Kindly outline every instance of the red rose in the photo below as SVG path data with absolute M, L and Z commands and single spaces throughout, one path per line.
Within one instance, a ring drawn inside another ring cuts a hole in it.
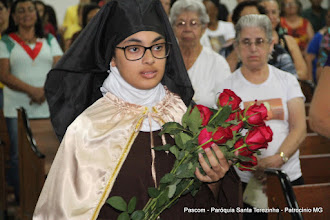
M 268 144 L 272 139 L 272 135 L 273 135 L 272 131 L 269 126 L 262 126 L 260 127 L 255 127 L 247 133 L 245 140 L 245 143 L 248 145 L 249 149 L 253 151 L 256 150 L 263 148 L 267 148 Z
M 243 121 L 241 121 L 236 125 L 230 125 L 229 127 L 232 131 L 236 131 L 237 132 L 241 129 L 242 129 L 244 124 Z
M 209 121 L 211 116 L 213 113 L 208 107 L 201 105 L 195 105 L 195 107 L 197 107 L 200 113 L 202 120 L 202 126 L 203 126 L 207 125 Z
M 259 105 L 258 105 L 255 103 L 249 107 L 245 113 L 245 118 L 247 118 L 247 122 L 252 125 L 263 125 L 264 123 L 264 121 L 267 117 L 267 109 L 264 105 L 263 103 Z
M 208 132 L 206 128 L 205 128 L 203 129 L 202 129 L 198 137 L 198 141 L 199 145 L 201 145 L 206 142 L 212 138 L 212 132 Z M 210 142 L 202 146 L 203 149 L 210 148 L 213 143 L 214 142 Z
M 241 138 L 234 144 L 234 148 L 237 149 L 238 149 L 239 155 L 247 157 L 249 157 L 254 153 L 251 151 L 246 147 L 241 147 L 245 144 L 243 138 Z
M 212 137 L 214 141 L 218 144 L 223 144 L 227 142 L 227 140 L 232 139 L 233 137 L 232 131 L 229 127 L 225 128 L 221 127 L 218 127 L 218 128 L 214 133 Z
M 238 112 L 231 113 L 228 118 L 229 119 L 225 120 L 225 122 L 229 122 L 230 121 L 235 120 L 239 121 L 243 118 L 242 113 L 241 111 L 236 111 Z
M 252 167 L 256 166 L 257 164 L 257 158 L 255 156 L 251 155 L 250 158 L 253 160 L 251 161 L 244 161 L 240 162 L 241 167 L 240 165 L 239 168 L 239 169 L 243 171 L 250 171 Z
M 221 106 L 223 107 L 227 105 L 231 105 L 232 110 L 236 110 L 241 102 L 242 101 L 240 97 L 239 97 L 232 91 L 228 89 L 224 89 L 222 93 L 219 95 L 218 102 L 218 107 Z

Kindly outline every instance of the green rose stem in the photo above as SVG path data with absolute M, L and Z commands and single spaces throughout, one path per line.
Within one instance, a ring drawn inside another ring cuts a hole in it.
M 178 168 L 185 160 L 190 154 L 186 154 L 180 161 L 175 168 L 172 169 L 170 173 L 176 174 L 175 173 Z M 193 152 L 199 149 L 205 145 L 211 142 L 212 141 L 214 140 L 212 138 L 202 144 L 197 146 L 198 147 L 194 148 L 192 152 Z
M 162 208 L 160 212 L 158 212 L 155 216 L 155 213 L 149 213 L 148 211 L 153 208 L 155 207 L 157 200 L 164 192 L 164 191 L 159 194 L 156 198 L 153 198 L 149 199 L 149 200 L 143 209 L 145 215 L 144 219 L 151 219 L 155 218 L 156 219 L 158 215 L 160 215 L 162 211 L 163 211 L 168 207 L 181 196 L 184 191 L 185 191 L 193 184 L 194 180 L 191 180 L 187 186 L 173 199 L 172 199 L 170 203 L 169 203 L 164 207 Z M 176 167 L 173 168 L 170 173 L 175 174 L 175 173 L 178 168 L 185 160 L 189 154 L 188 154 L 184 156 L 176 166 Z M 193 149 L 192 153 L 193 152 L 201 148 L 205 145 L 214 140 L 212 138 L 207 141 Z
M 219 106 L 219 108 L 215 115 L 213 115 L 213 116 L 208 123 L 209 125 L 211 121 L 212 123 L 213 119 L 214 119 L 218 116 L 223 108 Z
M 194 183 L 194 179 L 192 179 L 186 187 L 174 198 L 165 206 L 156 214 L 154 215 L 152 215 L 150 219 L 155 219 L 168 207 L 179 198 L 180 198 L 183 193 Z
M 232 153 L 243 148 L 247 147 L 248 145 L 244 143 L 243 145 L 231 151 Z

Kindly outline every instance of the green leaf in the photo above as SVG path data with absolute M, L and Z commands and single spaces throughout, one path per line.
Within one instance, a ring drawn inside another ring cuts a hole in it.
M 177 159 L 180 160 L 182 160 L 185 155 L 185 151 L 183 150 L 179 152 L 178 157 Z
M 186 123 L 188 120 L 189 115 L 192 108 L 192 104 L 191 106 L 190 104 L 185 114 L 183 115 L 182 119 L 181 123 L 182 121 L 182 125 L 185 129 L 187 127 L 187 123 Z
M 238 159 L 241 161 L 246 162 L 253 161 L 253 159 L 252 158 L 240 155 L 238 155 Z
M 132 214 L 132 213 L 135 209 L 136 207 L 137 199 L 138 198 L 135 197 L 131 198 L 131 199 L 128 204 L 128 213 L 131 214 Z
M 175 177 L 174 174 L 168 173 L 166 174 L 161 178 L 160 183 L 169 183 L 173 181 Z
M 129 214 L 126 212 L 121 213 L 118 217 L 117 220 L 130 220 Z
M 154 147 L 153 149 L 157 151 L 169 151 L 170 147 L 172 147 L 172 145 L 170 144 L 166 144 L 166 145 Z
M 141 210 L 136 210 L 138 211 L 134 211 L 131 216 L 131 219 L 134 220 L 143 220 L 145 215 L 145 213 Z
M 194 177 L 195 167 L 194 168 L 191 162 L 188 164 L 182 164 L 177 170 L 176 176 L 179 178 L 190 178 Z
M 211 120 L 211 123 L 209 124 L 214 125 L 217 127 L 221 125 L 225 122 L 226 118 L 227 120 L 230 114 L 231 114 L 232 110 L 230 106 L 224 106 L 221 110 L 219 114 L 212 120 L 213 119 L 211 117 L 212 122 Z
M 199 108 L 194 108 L 188 118 L 186 123 L 187 125 L 194 134 L 195 134 L 199 133 L 199 129 L 202 123 L 202 119 L 200 115 L 200 113 L 198 109 Z
M 168 186 L 169 190 L 168 194 L 168 198 L 172 198 L 176 190 L 176 185 L 172 184 L 174 185 L 170 185 Z
M 175 136 L 175 142 L 178 147 L 182 149 L 185 149 L 186 148 L 185 144 L 186 146 L 187 141 L 191 140 L 192 138 L 191 136 L 183 132 L 180 133 L 176 135 Z
M 110 198 L 107 201 L 107 203 L 111 205 L 114 208 L 120 211 L 127 211 L 127 205 L 123 198 L 119 196 L 114 196 Z
M 158 208 L 165 204 L 168 200 L 169 202 L 168 193 L 169 189 L 167 187 L 166 190 L 158 197 L 156 205 Z
M 159 195 L 160 194 L 159 190 L 153 187 L 149 187 L 148 190 L 148 195 L 152 198 L 157 198 Z
M 171 134 L 169 135 L 174 135 L 180 132 L 185 129 L 178 123 L 176 122 L 168 122 L 164 124 L 163 127 L 162 131 L 159 134 L 160 136 L 166 133 Z
M 179 156 L 179 152 L 178 147 L 174 146 L 173 145 L 170 149 L 170 152 L 175 155 L 176 158 L 180 157 Z

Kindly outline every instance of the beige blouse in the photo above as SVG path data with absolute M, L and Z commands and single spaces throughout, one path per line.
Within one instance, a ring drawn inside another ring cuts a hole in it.
M 59 220 L 64 219 L 68 219 L 72 220 L 77 219 L 81 220 L 96 219 L 101 208 L 108 197 L 120 170 L 140 129 L 142 122 L 145 118 L 151 117 L 157 122 L 161 124 L 172 121 L 181 123 L 181 117 L 186 112 L 186 107 L 180 97 L 172 93 L 167 90 L 165 98 L 150 110 L 146 107 L 127 103 L 113 95 L 108 93 L 97 101 L 80 115 L 75 120 L 68 128 L 56 156 L 38 201 L 34 214 L 33 219 L 54 219 Z

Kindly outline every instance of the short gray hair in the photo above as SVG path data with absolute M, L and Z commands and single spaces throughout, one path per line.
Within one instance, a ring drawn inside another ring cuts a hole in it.
M 250 15 L 246 15 L 241 17 L 238 21 L 235 27 L 236 34 L 235 38 L 237 43 L 240 39 L 240 36 L 242 29 L 249 27 L 257 27 L 263 29 L 266 35 L 267 41 L 270 42 L 272 41 L 272 24 L 270 20 L 267 15 L 251 14 Z
M 179 15 L 184 12 L 196 12 L 198 15 L 199 13 L 199 19 L 203 26 L 207 26 L 205 25 L 209 23 L 209 17 L 206 11 L 206 9 L 203 3 L 199 0 L 177 0 L 172 6 L 170 12 L 170 17 L 169 15 L 171 25 L 174 26 L 176 22 Z

